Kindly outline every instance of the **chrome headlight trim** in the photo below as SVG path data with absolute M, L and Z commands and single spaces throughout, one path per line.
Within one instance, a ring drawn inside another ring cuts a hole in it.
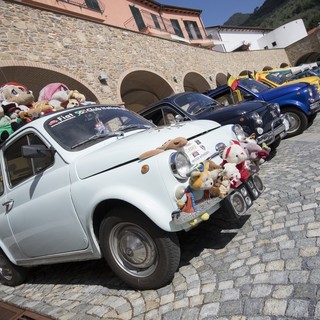
M 234 126 L 233 124 L 232 130 L 236 136 L 236 138 L 240 141 L 245 139 L 246 137 L 246 135 L 241 125 L 237 124 L 235 124 Z
M 272 105 L 275 110 L 280 114 L 281 114 L 281 110 L 279 104 L 277 103 L 273 103 Z
M 170 167 L 174 177 L 180 180 L 186 180 L 189 176 L 192 166 L 192 165 L 189 158 L 184 152 L 178 151 L 176 152 L 171 154 L 169 160 Z

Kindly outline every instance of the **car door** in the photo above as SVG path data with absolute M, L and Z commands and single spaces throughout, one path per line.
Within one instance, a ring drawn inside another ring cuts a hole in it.
M 12 143 L 2 149 L 8 187 L 6 191 L 6 199 L 2 203 L 0 215 L 5 214 L 13 235 L 6 242 L 16 242 L 24 256 L 35 257 L 51 255 L 85 249 L 88 245 L 88 239 L 80 223 L 71 200 L 68 166 L 57 153 L 45 152 L 44 156 L 37 158 L 26 158 L 22 156 L 21 146 L 34 144 L 47 146 L 37 133 L 30 132 L 20 136 Z

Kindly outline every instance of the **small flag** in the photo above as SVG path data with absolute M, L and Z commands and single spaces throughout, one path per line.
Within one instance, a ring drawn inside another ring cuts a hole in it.
M 238 80 L 232 76 L 228 73 L 227 81 L 227 85 L 230 87 L 231 87 L 232 90 L 235 90 L 237 88 L 238 84 Z

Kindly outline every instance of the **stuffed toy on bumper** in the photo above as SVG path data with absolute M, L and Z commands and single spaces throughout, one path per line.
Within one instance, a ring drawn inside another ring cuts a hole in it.
M 209 190 L 213 187 L 214 182 L 208 169 L 210 164 L 207 162 L 200 162 L 194 169 L 191 173 L 189 180 L 189 184 L 187 188 L 183 190 L 180 194 L 176 194 L 178 208 L 185 213 L 193 213 L 198 211 L 197 204 L 202 201 L 210 199 L 210 194 Z M 201 221 L 208 220 L 209 216 L 206 212 L 200 216 Z M 188 223 L 192 225 L 196 224 L 199 220 L 195 219 Z
M 231 184 L 231 188 L 236 188 L 241 182 L 245 182 L 249 178 L 250 172 L 247 162 L 248 158 L 247 154 L 240 144 L 238 140 L 232 140 L 230 146 L 228 146 L 223 150 L 222 155 L 223 162 L 221 164 L 222 168 L 223 167 L 228 163 L 234 164 L 235 166 L 238 170 L 240 174 L 240 181 L 234 182 Z

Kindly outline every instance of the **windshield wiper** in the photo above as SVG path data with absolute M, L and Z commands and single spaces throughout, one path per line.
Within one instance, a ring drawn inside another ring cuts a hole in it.
M 97 134 L 90 137 L 72 146 L 71 149 L 73 149 L 87 143 L 91 141 L 97 140 L 102 138 L 106 138 L 123 136 L 124 134 L 123 132 L 115 131 L 113 132 L 109 132 L 102 134 Z
M 131 124 L 129 125 L 124 125 L 119 127 L 118 130 L 120 131 L 124 131 L 134 129 L 148 129 L 152 127 L 150 125 L 142 124 Z

